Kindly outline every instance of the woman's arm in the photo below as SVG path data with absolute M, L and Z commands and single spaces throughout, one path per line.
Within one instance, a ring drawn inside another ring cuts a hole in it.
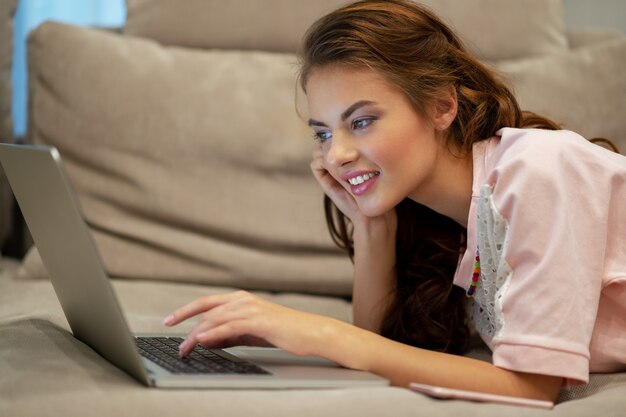
M 364 329 L 379 333 L 382 319 L 396 284 L 396 255 L 395 251 L 396 243 L 397 218 L 395 212 L 379 218 L 365 220 L 360 224 L 356 224 L 353 237 L 354 243 L 354 254 L 353 313 L 353 321 L 355 325 Z
M 382 318 L 388 303 L 388 297 L 392 292 L 395 282 L 395 255 L 397 224 L 397 216 L 394 209 L 382 216 L 375 218 L 366 217 L 361 213 L 353 196 L 340 184 L 335 180 L 325 168 L 322 149 L 320 144 L 313 152 L 311 167 L 312 172 L 326 195 L 332 200 L 335 205 L 351 222 L 354 227 L 353 240 L 355 256 L 355 272 L 353 288 L 353 320 L 356 325 L 362 328 L 378 332 Z
M 381 319 L 395 284 L 395 244 L 397 229 L 397 217 L 395 211 L 375 219 L 367 219 L 361 215 L 352 197 L 324 170 L 320 151 L 316 150 L 311 167 L 321 186 L 342 212 L 350 218 L 354 226 L 355 270 L 354 295 L 354 320 L 356 326 L 330 318 L 295 310 L 272 303 L 243 291 L 200 298 L 179 309 L 163 322 L 171 326 L 194 316 L 199 316 L 199 322 L 181 345 L 181 355 L 187 355 L 197 343 L 215 347 L 231 346 L 242 344 L 272 345 L 298 355 L 313 355 L 327 358 L 345 367 L 369 371 L 389 379 L 393 385 L 408 387 L 410 382 L 415 382 L 489 393 L 554 401 L 561 385 L 561 378 L 512 372 L 478 360 L 420 349 L 392 341 L 379 335 Z
M 332 346 L 333 352 L 325 351 L 334 360 L 349 368 L 364 370 L 380 375 L 390 380 L 392 385 L 407 387 L 412 382 L 480 392 L 550 401 L 555 401 L 562 385 L 562 378 L 558 377 L 517 372 L 496 367 L 490 363 L 466 357 L 420 349 L 393 341 L 372 333 L 366 333 L 358 328 L 353 332 L 347 332 L 344 328 L 337 337 L 341 346 Z
M 181 345 L 181 355 L 186 356 L 197 343 L 214 347 L 220 347 L 247 344 L 275 346 L 297 355 L 314 355 L 329 359 L 345 367 L 368 371 L 389 379 L 393 385 L 407 387 L 412 382 L 504 395 L 554 401 L 561 385 L 561 378 L 508 371 L 479 360 L 416 348 L 387 339 L 375 333 L 335 319 L 304 312 L 278 305 L 243 291 L 233 293 L 214 295 L 200 298 L 177 310 L 163 322 L 169 327 L 194 316 L 199 316 L 199 322 Z

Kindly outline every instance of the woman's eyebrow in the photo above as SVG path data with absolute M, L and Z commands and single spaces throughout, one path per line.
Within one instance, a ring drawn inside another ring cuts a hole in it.
M 359 100 L 353 104 L 348 107 L 341 115 L 341 120 L 344 121 L 353 113 L 360 108 L 369 105 L 376 104 L 375 102 L 368 100 Z M 328 127 L 325 123 L 313 119 L 309 119 L 308 124 L 310 126 L 317 126 Z
M 309 119 L 308 124 L 310 127 L 315 126 L 323 127 L 327 127 L 328 126 L 324 123 L 323 122 L 312 119 Z

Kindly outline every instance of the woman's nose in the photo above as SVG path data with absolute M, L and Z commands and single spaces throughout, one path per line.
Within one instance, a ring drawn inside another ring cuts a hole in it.
M 331 141 L 330 147 L 326 155 L 326 162 L 336 167 L 340 167 L 355 161 L 358 159 L 359 152 L 352 140 L 342 135 L 334 135 Z

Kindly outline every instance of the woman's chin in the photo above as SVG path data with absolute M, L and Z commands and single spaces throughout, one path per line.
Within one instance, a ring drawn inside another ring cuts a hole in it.
M 395 207 L 395 205 L 390 205 L 382 204 L 379 202 L 375 202 L 357 201 L 359 209 L 364 216 L 369 217 L 378 217 L 383 215 L 387 213 Z

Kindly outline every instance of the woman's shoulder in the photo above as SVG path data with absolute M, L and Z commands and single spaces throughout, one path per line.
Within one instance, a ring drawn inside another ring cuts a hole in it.
M 626 174 L 626 157 L 594 144 L 575 132 L 564 130 L 525 129 L 511 128 L 503 128 L 498 131 L 490 157 L 486 158 L 487 170 L 499 174 L 522 174 L 546 176 L 556 178 L 571 175 L 577 177 L 582 176 L 610 175 L 616 173 Z
M 499 130 L 496 134 L 499 138 L 497 153 L 500 158 L 526 158 L 535 157 L 528 162 L 549 158 L 562 157 L 565 155 L 572 155 L 572 153 L 589 152 L 595 146 L 583 137 L 575 132 L 566 130 L 549 130 L 530 128 L 504 128 Z

